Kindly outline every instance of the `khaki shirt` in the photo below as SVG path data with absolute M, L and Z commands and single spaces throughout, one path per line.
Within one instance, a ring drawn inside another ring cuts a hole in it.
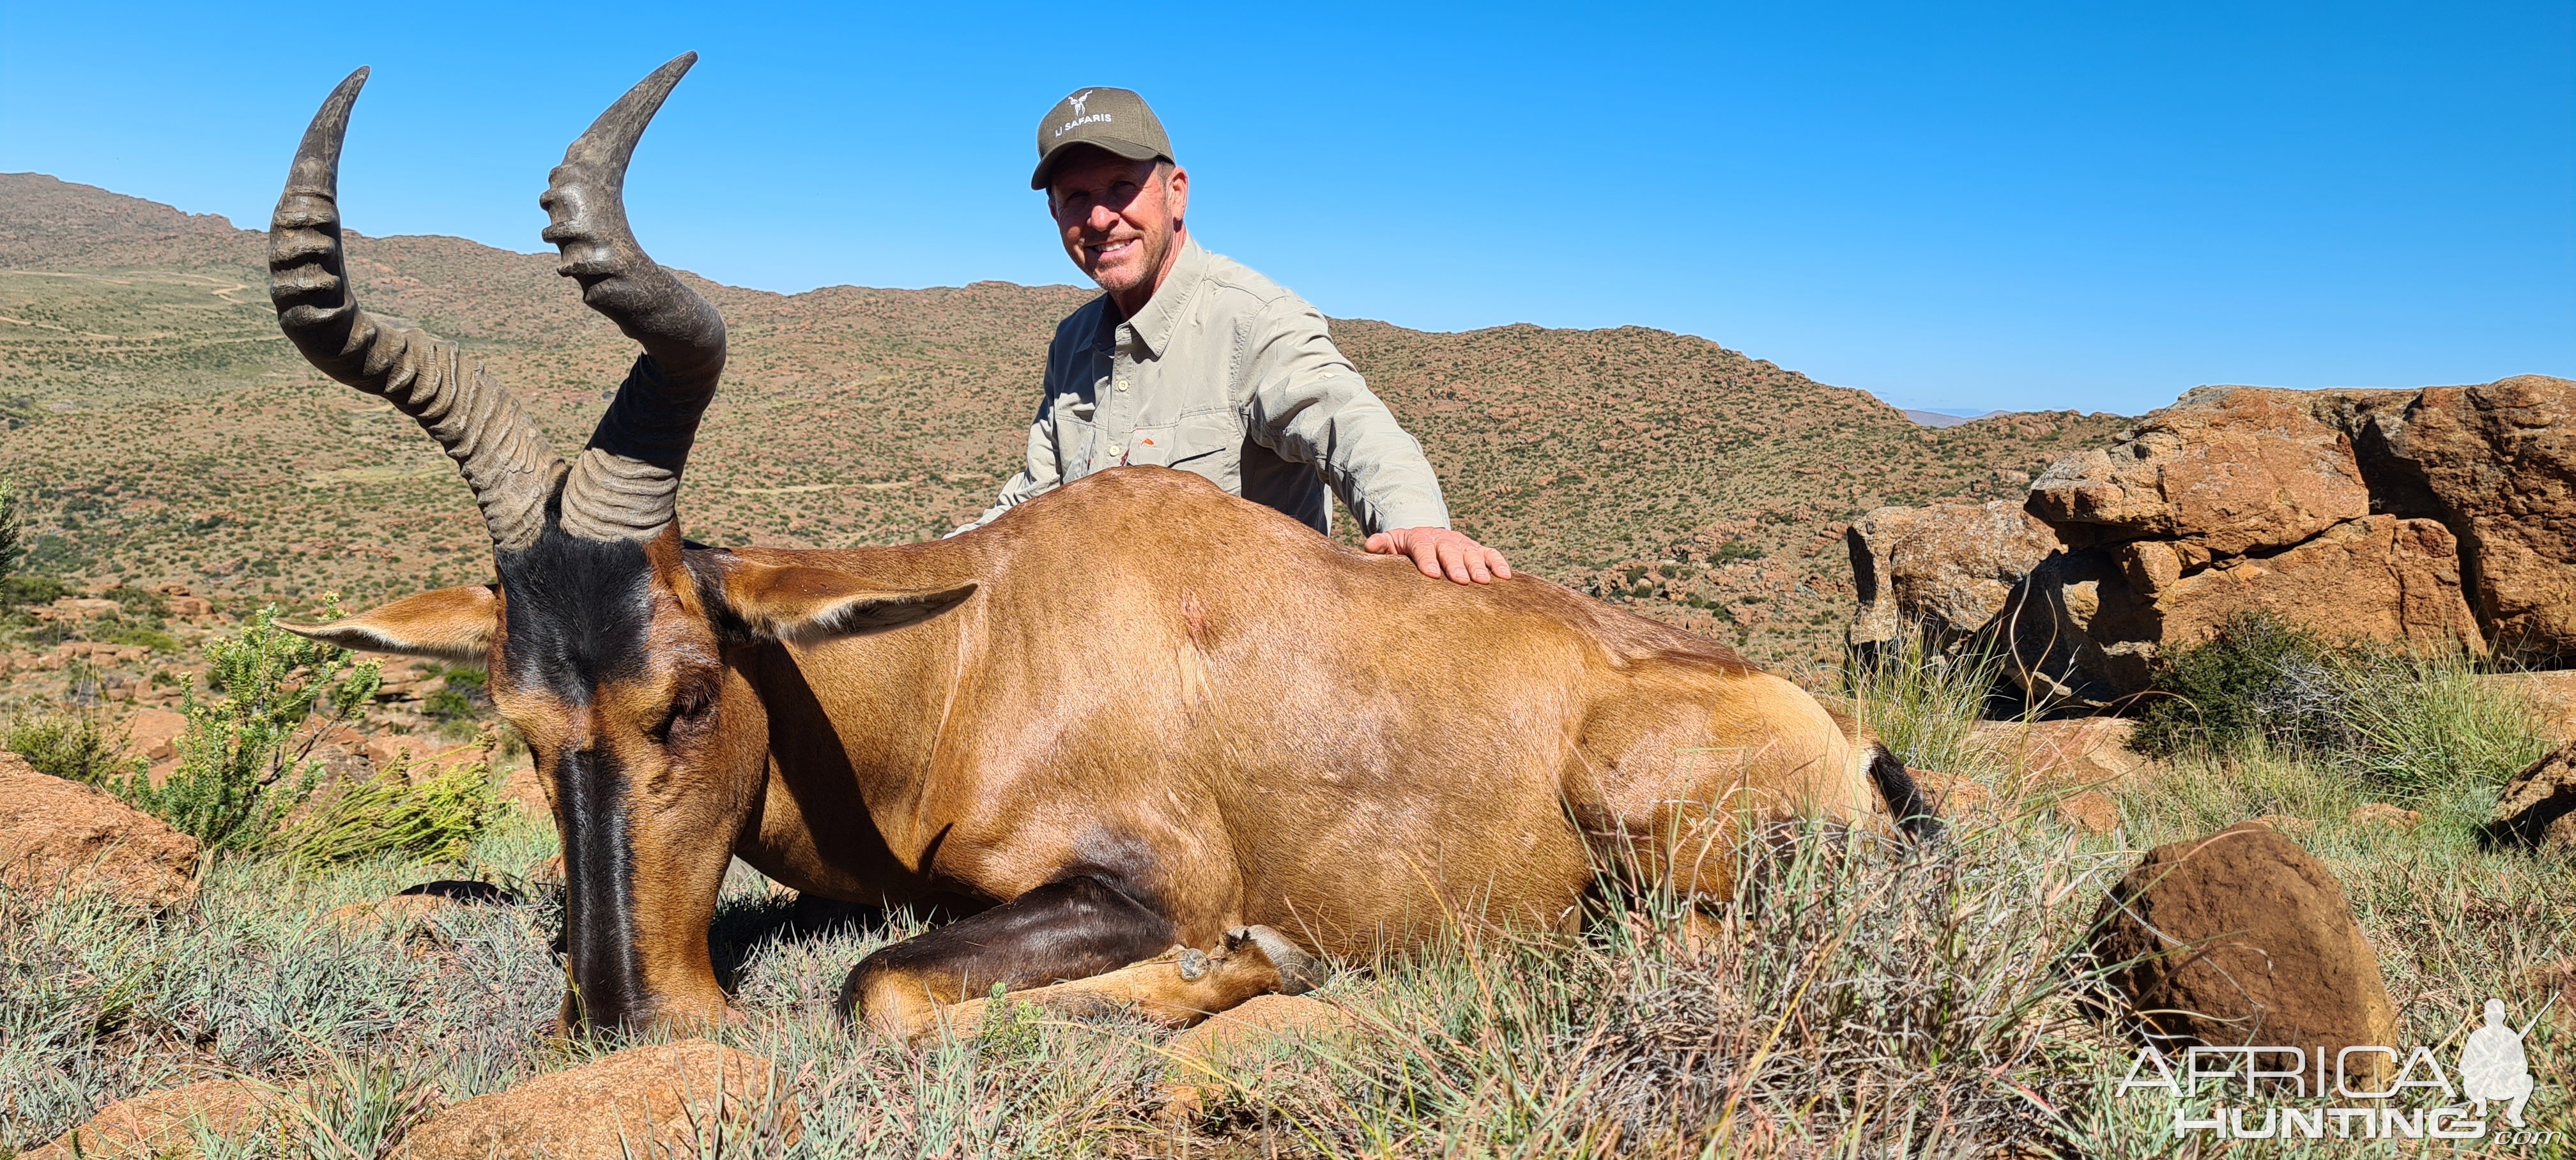
M 1029 434 L 1026 466 L 1003 486 L 997 503 L 966 528 L 981 526 L 1019 503 L 1095 472 L 1126 464 L 1162 465 L 1199 474 L 1229 492 L 1275 508 L 1322 532 L 1329 532 L 1328 484 L 1368 531 L 1449 524 L 1441 489 L 1421 449 L 1330 341 L 1324 317 L 1300 298 L 1239 263 L 1204 250 L 1185 235 L 1174 268 L 1142 312 L 1126 321 L 1105 293 L 1061 322 L 1048 352 L 1043 396 Z

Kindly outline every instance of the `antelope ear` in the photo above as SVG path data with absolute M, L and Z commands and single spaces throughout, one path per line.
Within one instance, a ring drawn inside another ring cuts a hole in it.
M 357 650 L 424 657 L 456 663 L 484 664 L 496 625 L 496 598 L 488 586 L 470 586 L 437 590 L 407 597 L 364 613 L 321 624 L 277 623 L 279 627 L 307 638 Z
M 974 582 L 927 588 L 891 588 L 826 568 L 751 563 L 736 559 L 723 568 L 722 599 L 744 630 L 755 637 L 805 644 L 835 637 L 885 630 L 936 616 L 964 601 L 978 588 Z

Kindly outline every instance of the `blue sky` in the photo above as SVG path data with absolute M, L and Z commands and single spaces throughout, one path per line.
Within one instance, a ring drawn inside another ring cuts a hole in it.
M 344 211 L 365 233 L 447 233 L 522 250 L 541 249 L 536 195 L 566 142 L 626 85 L 684 48 L 704 55 L 646 140 L 629 183 L 637 230 L 659 258 L 731 283 L 774 289 L 1075 281 L 1025 180 L 1039 114 L 1075 86 L 1126 84 L 1154 101 L 1195 181 L 1191 227 L 1205 243 L 1268 272 L 1329 312 L 1427 328 L 1646 325 L 1688 332 L 1908 407 L 2144 411 L 2197 384 L 2414 385 L 2576 371 L 2576 4 L 1959 5 L 1423 8 L 1238 5 L 1196 16 L 1184 6 L 154 5 L 0 3 L 0 170 L 36 170 L 260 226 L 311 108 L 348 68 L 374 65 L 343 172 Z

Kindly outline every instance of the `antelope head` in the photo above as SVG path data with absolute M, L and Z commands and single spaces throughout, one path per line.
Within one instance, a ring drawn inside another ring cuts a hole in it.
M 829 570 L 752 561 L 683 545 L 675 507 L 681 472 L 726 360 L 725 324 L 713 305 L 642 251 L 627 222 L 621 194 L 628 161 L 650 119 L 696 58 L 686 53 L 635 85 L 571 145 L 542 198 L 563 276 L 643 349 L 582 453 L 567 466 L 513 396 L 453 343 L 358 307 L 345 267 L 335 182 L 350 111 L 369 71 L 361 67 L 337 86 L 306 129 L 271 226 L 271 291 L 283 331 L 319 370 L 412 416 L 460 467 L 493 542 L 496 583 L 422 593 L 346 619 L 290 629 L 346 647 L 487 665 L 494 704 L 528 741 L 562 834 L 567 882 L 567 1024 L 619 1030 L 660 1023 L 699 1024 L 721 1016 L 725 1002 L 710 965 L 706 931 L 732 847 L 766 785 L 767 720 L 756 695 L 728 657 L 776 639 L 865 630 L 937 613 L 973 590 L 889 591 Z

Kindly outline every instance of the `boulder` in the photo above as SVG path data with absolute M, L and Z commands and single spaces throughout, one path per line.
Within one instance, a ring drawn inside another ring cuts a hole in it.
M 507 1090 L 468 1100 L 433 1115 L 407 1132 L 397 1157 L 418 1160 L 620 1160 L 626 1157 L 711 1154 L 719 1134 L 729 1147 L 747 1140 L 794 1144 L 802 1136 L 799 1112 L 770 1060 L 701 1038 L 620 1050 L 573 1069 L 538 1076 Z
M 1981 783 L 1969 776 L 1908 768 L 1907 773 L 1929 798 L 1933 814 L 1947 821 L 1969 819 L 1990 820 L 1994 814 L 1994 795 Z
M 2506 784 L 2484 828 L 2484 837 L 2497 844 L 2547 847 L 2562 850 L 2576 850 L 2576 740 L 2571 740 L 2527 767 Z
M 2332 1053 L 2350 1045 L 2396 1045 L 2396 1013 L 2381 978 L 2375 954 L 2353 919 L 2346 896 L 2331 873 L 2296 844 L 2262 822 L 2247 822 L 2200 839 L 2158 846 L 2108 894 L 2095 920 L 2090 946 L 2097 961 L 2112 969 L 2106 981 L 2138 1020 L 2138 1030 L 2153 1039 L 2182 1044 L 2289 1046 Z
M 0 752 L 0 826 L 0 880 L 25 888 L 103 889 L 122 900 L 158 910 L 195 899 L 198 841 L 96 789 L 36 772 L 20 755 Z
M 2011 500 L 1976 505 L 1940 504 L 1922 508 L 1881 507 L 1856 520 L 1845 533 L 1860 606 L 1848 635 L 1853 646 L 1865 653 L 1894 645 L 1911 625 L 1928 634 L 1934 647 L 1949 648 L 1983 630 L 2004 610 L 2021 580 L 2059 545 L 2054 532 Z
M 208 1137 L 230 1141 L 292 1123 L 282 1097 L 271 1086 L 251 1080 L 207 1080 L 115 1101 L 60 1138 L 21 1155 L 20 1160 L 190 1160 L 201 1155 L 197 1142 Z
M 2526 374 L 2486 384 L 2395 392 L 2329 392 L 2321 408 L 2350 430 L 2379 510 L 2440 520 L 2458 536 L 2471 580 L 2471 599 L 2488 640 L 2509 654 L 2556 665 L 2576 662 L 2576 381 Z
M 176 742 L 186 731 L 188 720 L 184 713 L 162 709 L 143 709 L 132 714 L 126 721 L 127 740 L 125 753 L 155 764 L 172 759 L 176 756 Z
M 2309 392 L 2235 387 L 2205 387 L 2146 417 L 2109 448 L 2086 451 L 2055 463 L 2031 486 L 2028 509 L 2076 542 L 2154 539 L 2180 542 L 2184 555 L 2227 556 L 2300 543 L 2337 524 L 2370 514 L 2370 497 L 2348 436 L 2316 417 Z
M 2464 596 L 2455 538 L 2436 521 L 2377 515 L 2344 522 L 2272 556 L 2235 558 L 2173 581 L 2151 599 L 2159 620 L 2158 647 L 2187 647 L 2213 639 L 2221 625 L 2240 614 L 2264 611 L 2291 623 L 2309 624 L 2336 635 L 2432 647 L 2461 642 L 2478 650 L 2482 637 Z
M 2235 613 L 2258 610 L 2329 633 L 2439 648 L 2454 643 L 2544 665 L 2576 663 L 2576 435 L 2576 381 L 2525 375 L 2478 386 L 2370 391 L 2205 387 L 2146 417 L 2112 444 L 2059 460 L 2030 485 L 2025 508 L 2048 532 L 2016 533 L 1995 514 L 1967 506 L 1873 511 L 1848 535 L 1860 597 L 1850 637 L 1862 651 L 1896 637 L 1910 619 L 1950 637 L 1979 612 L 1997 610 L 1980 637 L 2002 645 L 2012 675 L 2032 700 L 2050 707 L 2110 707 L 2145 689 L 2163 650 L 2201 642 Z M 2049 537 L 2062 547 L 2031 555 Z

